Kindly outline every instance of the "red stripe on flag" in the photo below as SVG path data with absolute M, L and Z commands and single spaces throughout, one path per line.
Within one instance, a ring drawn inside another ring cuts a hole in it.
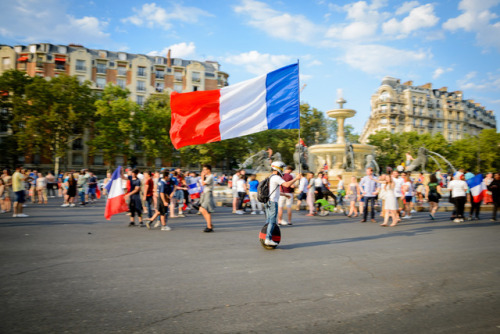
M 175 92 L 171 94 L 171 125 L 170 134 L 173 145 L 177 149 L 184 146 L 208 143 L 220 141 L 221 137 L 219 128 L 220 120 L 219 104 L 220 94 L 220 90 L 214 90 L 210 91 L 200 91 L 180 94 Z
M 125 194 L 110 198 L 108 197 L 106 204 L 104 216 L 108 221 L 112 215 L 120 213 L 125 212 L 129 209 L 125 201 L 124 195 Z

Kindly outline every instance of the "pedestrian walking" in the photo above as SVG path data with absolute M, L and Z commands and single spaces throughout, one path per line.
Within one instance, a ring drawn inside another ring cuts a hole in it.
M 294 190 L 293 185 L 289 187 L 285 186 L 280 186 L 280 195 L 278 205 L 278 221 L 277 221 L 279 225 L 292 225 L 292 215 L 293 193 Z M 284 173 L 282 179 L 286 182 L 294 179 L 292 173 L 293 169 L 290 165 L 284 168 Z M 283 219 L 283 212 L 285 207 L 287 210 L 287 216 L 288 220 Z
M 267 217 L 266 221 L 268 225 L 267 228 L 266 238 L 264 242 L 266 246 L 277 246 L 278 244 L 272 240 L 272 232 L 277 223 L 278 208 L 278 204 L 280 196 L 280 186 L 289 187 L 301 178 L 301 174 L 289 181 L 285 181 L 282 177 L 284 173 L 285 164 L 280 161 L 275 161 L 271 164 L 272 174 L 269 180 L 269 200 L 265 206 Z
M 413 184 L 411 179 L 409 173 L 403 172 L 402 177 L 404 181 L 402 187 L 402 193 L 404 196 L 404 210 L 405 214 L 403 218 L 404 219 L 412 219 L 411 212 L 412 211 L 411 207 L 413 199 Z
M 243 206 L 245 198 L 247 194 L 247 188 L 246 179 L 245 175 L 240 175 L 236 182 L 236 189 L 238 196 L 238 204 L 236 214 L 244 214 Z
M 130 191 L 124 197 L 129 199 L 130 221 L 129 226 L 135 226 L 135 215 L 137 214 L 140 227 L 145 227 L 142 217 L 143 206 L 142 205 L 140 193 L 141 187 L 141 182 L 138 177 L 139 171 L 138 169 L 133 169 L 131 178 L 129 175 L 130 187 Z
M 367 222 L 368 208 L 371 202 L 371 221 L 376 223 L 375 216 L 375 200 L 379 190 L 379 185 L 376 181 L 377 178 L 373 175 L 373 170 L 371 167 L 366 169 L 366 176 L 363 177 L 360 183 L 361 191 L 364 201 L 363 218 L 361 222 Z
M 315 181 L 314 177 L 314 173 L 310 172 L 308 172 L 306 176 L 307 180 L 307 192 L 306 201 L 309 212 L 306 216 L 314 216 L 316 215 L 314 202 L 315 202 L 315 187 L 314 183 Z
M 388 226 L 390 217 L 393 221 L 389 226 L 392 227 L 396 226 L 400 220 L 399 216 L 397 213 L 398 205 L 394 190 L 395 183 L 391 176 L 387 176 L 382 182 L 381 188 L 384 188 L 384 201 L 383 205 L 384 213 L 384 221 L 380 226 Z
M 13 205 L 13 217 L 22 218 L 29 216 L 23 213 L 23 205 L 25 202 L 25 198 L 26 190 L 24 182 L 27 177 L 24 173 L 23 167 L 17 167 L 15 172 L 12 176 L 12 188 L 15 195 L 15 199 Z
M 154 214 L 150 218 L 146 220 L 146 225 L 148 229 L 151 229 L 151 225 L 159 216 L 161 225 L 161 231 L 170 231 L 171 229 L 167 224 L 169 205 L 170 195 L 172 192 L 172 186 L 169 184 L 170 180 L 169 172 L 164 170 L 162 177 L 159 178 L 157 185 L 158 190 L 157 209 Z
M 36 189 L 38 200 L 38 204 L 47 204 L 47 182 L 46 178 L 42 173 L 38 173 L 37 175 L 36 184 Z
M 449 183 L 448 188 L 451 192 L 451 196 L 453 203 L 455 206 L 456 215 L 454 221 L 455 223 L 459 223 L 464 221 L 464 209 L 466 201 L 466 195 L 468 188 L 467 184 L 462 178 L 463 174 L 459 174 L 452 179 Z
M 252 209 L 251 215 L 252 214 L 264 214 L 262 203 L 258 201 L 258 188 L 259 182 L 256 178 L 256 175 L 250 175 L 249 182 L 248 181 L 249 191 L 249 196 Z
M 4 193 L 5 191 L 4 203 L 3 201 L 4 205 L 0 208 L 2 212 L 3 213 L 7 213 L 11 212 L 12 204 L 11 198 L 12 199 L 14 195 L 14 194 L 12 190 L 12 175 L 11 177 L 10 172 L 8 169 L 4 169 L 3 172 L 1 179 L 3 180 L 5 188 Z
M 442 196 L 441 191 L 442 193 L 441 187 L 438 182 L 436 174 L 431 174 L 429 178 L 429 182 L 425 185 L 425 198 L 429 205 L 429 214 L 432 220 L 436 219 L 435 218 L 435 214 L 439 207 L 439 201 Z
M 302 202 L 307 200 L 308 186 L 309 182 L 306 176 L 306 173 L 302 173 L 302 177 L 299 182 L 297 198 L 296 211 L 299 211 L 301 207 Z
M 496 222 L 497 220 L 497 213 L 498 209 L 500 206 L 500 173 L 498 172 L 494 174 L 494 179 L 487 188 L 492 194 L 493 206 L 494 204 L 491 221 Z
M 143 173 L 144 175 L 143 201 L 147 212 L 148 218 L 151 218 L 153 216 L 154 206 L 153 195 L 154 187 L 154 183 L 150 171 L 146 171 Z
M 201 177 L 201 183 L 203 187 L 203 191 L 200 200 L 200 208 L 199 210 L 203 216 L 206 222 L 207 227 L 202 231 L 208 233 L 213 231 L 213 227 L 211 213 L 215 211 L 215 204 L 213 196 L 213 192 L 214 182 L 213 176 L 211 172 L 212 167 L 208 164 L 203 166 Z
M 359 185 L 355 176 L 351 176 L 351 182 L 348 187 L 348 199 L 350 206 L 349 212 L 347 216 L 350 217 L 357 217 L 358 215 L 358 211 L 356 205 L 357 201 L 361 198 L 361 194 Z

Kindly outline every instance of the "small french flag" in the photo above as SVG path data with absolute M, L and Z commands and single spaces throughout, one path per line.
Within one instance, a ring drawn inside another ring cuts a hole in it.
M 473 177 L 466 181 L 470 189 L 470 192 L 474 202 L 477 203 L 481 202 L 487 191 L 486 185 L 484 184 L 483 179 L 483 175 L 481 174 L 477 174 L 477 175 Z
M 104 216 L 108 221 L 112 215 L 124 212 L 126 212 L 128 209 L 124 196 L 125 196 L 122 186 L 121 170 L 121 166 L 117 166 L 119 167 L 114 171 L 112 175 L 111 180 L 106 186 L 108 194 L 105 210 Z
M 271 129 L 296 129 L 300 128 L 299 68 L 298 63 L 289 65 L 253 79 L 242 82 L 216 90 L 181 93 L 172 92 L 171 97 L 171 125 L 170 134 L 173 145 L 177 149 L 186 146 L 220 141 L 226 139 L 234 138 Z
M 203 188 L 196 182 L 195 182 L 188 185 L 188 192 L 190 195 L 191 199 L 193 199 L 200 198 Z

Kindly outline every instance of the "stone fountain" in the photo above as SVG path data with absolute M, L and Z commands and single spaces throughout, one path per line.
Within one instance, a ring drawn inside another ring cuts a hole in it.
M 349 182 L 351 181 L 345 177 L 350 175 L 361 176 L 365 174 L 365 168 L 369 166 L 374 167 L 375 172 L 378 167 L 375 161 L 375 147 L 370 145 L 351 143 L 345 140 L 344 127 L 345 119 L 352 117 L 357 113 L 352 109 L 345 109 L 343 105 L 347 102 L 342 96 L 341 90 L 339 90 L 337 102 L 340 108 L 327 111 L 326 114 L 330 117 L 337 119 L 338 129 L 336 143 L 328 144 L 320 144 L 311 146 L 308 148 L 310 169 L 315 172 L 322 170 L 326 162 L 328 169 L 328 175 L 330 182 L 335 183 L 335 176 L 340 174 L 344 176 L 344 181 Z

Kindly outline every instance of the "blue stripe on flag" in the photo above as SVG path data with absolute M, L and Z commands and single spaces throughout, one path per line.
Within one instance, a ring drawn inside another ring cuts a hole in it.
M 299 129 L 300 125 L 299 77 L 299 68 L 298 63 L 283 67 L 267 74 L 266 83 L 266 87 L 267 91 L 266 96 L 268 129 Z
M 113 173 L 111 179 L 106 185 L 105 187 L 109 195 L 111 188 L 113 181 L 117 180 L 118 178 L 121 183 L 121 166 L 118 166 Z

